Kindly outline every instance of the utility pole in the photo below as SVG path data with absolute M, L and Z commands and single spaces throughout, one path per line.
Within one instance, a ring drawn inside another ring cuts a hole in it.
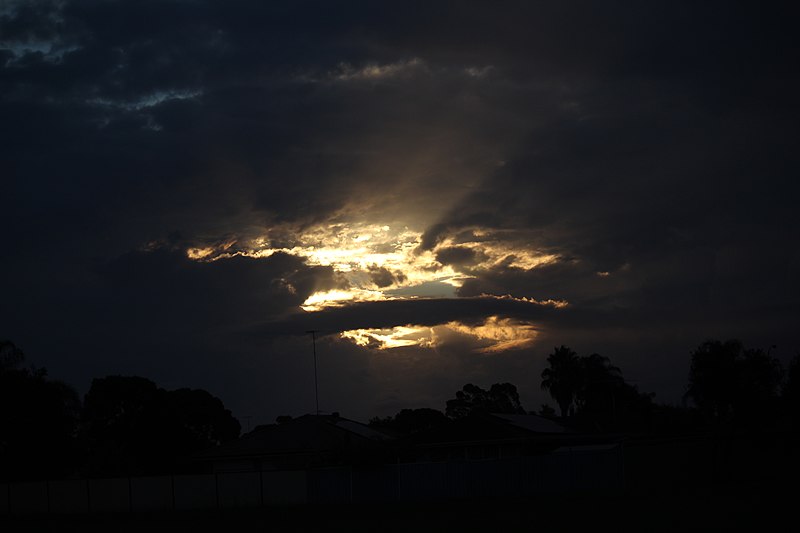
M 317 369 L 316 344 L 315 339 L 316 330 L 310 330 L 306 331 L 312 335 L 312 345 L 314 361 L 314 371 L 315 393 L 316 415 L 320 414 L 318 398 L 318 392 Z

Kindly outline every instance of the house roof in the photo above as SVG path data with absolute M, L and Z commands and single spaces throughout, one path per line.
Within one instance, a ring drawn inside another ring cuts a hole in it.
M 492 414 L 493 417 L 503 420 L 515 426 L 531 431 L 535 433 L 552 434 L 566 433 L 568 430 L 563 426 L 549 419 L 536 415 L 514 414 Z
M 199 459 L 215 459 L 225 457 L 245 457 L 296 454 L 366 449 L 390 438 L 386 435 L 363 424 L 335 415 L 305 415 L 280 424 L 272 424 L 259 427 L 239 439 L 199 453 L 195 457 Z
M 478 414 L 456 420 L 430 430 L 415 434 L 398 445 L 427 446 L 434 446 L 461 443 L 528 441 L 537 438 L 558 437 L 568 433 L 567 429 L 550 420 L 534 415 Z

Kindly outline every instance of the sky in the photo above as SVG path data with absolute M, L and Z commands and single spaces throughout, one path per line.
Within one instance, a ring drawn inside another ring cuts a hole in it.
M 441 408 L 465 383 L 513 382 L 529 411 L 551 401 L 540 388 L 540 374 L 555 345 L 608 356 L 630 382 L 665 403 L 679 403 L 685 390 L 691 350 L 708 338 L 739 338 L 748 346 L 765 348 L 785 362 L 800 350 L 800 220 L 798 216 L 800 52 L 796 8 L 785 2 L 708 1 L 396 2 L 149 0 L 1 0 L 0 5 L 0 336 L 22 347 L 29 361 L 85 393 L 94 377 L 141 374 L 166 388 L 204 388 L 222 399 L 246 426 L 314 411 L 314 363 L 310 330 L 315 330 L 320 409 L 360 420 L 417 407 Z

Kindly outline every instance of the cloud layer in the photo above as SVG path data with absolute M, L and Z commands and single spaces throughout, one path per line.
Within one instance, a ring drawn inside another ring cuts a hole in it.
M 737 2 L 606 2 L 512 3 L 501 10 L 491 2 L 330 2 L 96 1 L 7 1 L 0 10 L 0 157 L 3 170 L 0 337 L 10 337 L 53 374 L 84 388 L 90 377 L 107 373 L 142 373 L 165 385 L 205 386 L 231 403 L 236 412 L 263 418 L 307 410 L 307 329 L 319 329 L 336 375 L 327 391 L 331 408 L 366 418 L 404 405 L 435 406 L 466 382 L 516 381 L 530 409 L 544 401 L 537 376 L 552 345 L 562 343 L 609 356 L 643 388 L 675 401 L 683 390 L 688 350 L 709 336 L 739 336 L 752 345 L 773 345 L 786 357 L 798 350 L 799 305 L 797 104 L 799 51 L 795 7 Z M 404 340 L 397 348 L 379 350 L 381 338 Z

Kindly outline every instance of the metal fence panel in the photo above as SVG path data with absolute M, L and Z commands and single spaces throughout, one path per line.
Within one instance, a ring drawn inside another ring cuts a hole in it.
M 398 496 L 398 477 L 396 465 L 381 465 L 383 466 L 371 467 L 354 468 L 352 472 L 352 501 L 357 502 L 384 502 L 397 500 Z
M 216 477 L 212 474 L 206 475 L 183 475 L 174 477 L 175 505 L 175 509 L 182 510 L 212 509 L 216 509 L 218 504 L 217 499 L 217 488 Z
M 10 512 L 16 514 L 44 513 L 48 511 L 48 507 L 47 482 L 23 482 L 21 483 L 15 483 L 10 486 L 9 502 Z
M 51 481 L 49 487 L 50 511 L 54 513 L 68 514 L 89 512 L 88 480 L 67 480 Z
M 447 480 L 447 463 L 411 463 L 398 465 L 398 498 L 404 501 L 427 500 L 440 498 L 446 494 Z
M 304 469 L 294 471 L 268 471 L 262 472 L 262 485 L 263 503 L 276 505 L 295 504 L 300 504 L 308 502 L 308 488 L 307 473 Z
M 107 479 L 95 479 L 89 480 L 89 508 L 91 512 L 126 512 L 131 510 L 130 505 L 130 480 L 127 478 L 111 478 Z
M 9 513 L 9 484 L 0 484 L 0 515 Z
M 220 508 L 229 508 L 252 507 L 261 506 L 261 487 L 260 472 L 241 472 L 237 473 L 221 473 L 217 474 L 219 505 Z
M 352 482 L 350 467 L 336 467 L 334 468 L 325 468 L 310 470 L 308 476 L 308 498 L 311 503 L 345 503 L 351 501 Z
M 618 447 L 587 447 L 564 448 L 550 454 L 536 456 L 367 466 L 323 468 L 297 471 L 229 472 L 216 474 L 17 483 L 0 485 L 0 514 L 113 512 L 240 508 L 287 504 L 410 501 L 426 501 L 448 499 L 504 498 L 576 490 L 597 490 L 620 489 L 625 486 L 622 449 Z
M 603 451 L 583 452 L 576 451 L 572 453 L 573 489 L 584 490 L 619 489 L 623 487 L 623 472 L 620 460 L 621 454 L 620 449 L 612 449 Z
M 173 509 L 173 490 L 172 477 L 166 476 L 160 477 L 153 477 L 131 478 L 131 507 L 133 511 L 154 511 L 169 510 Z
M 573 486 L 572 454 L 567 452 L 539 456 L 538 483 L 539 490 L 546 490 L 550 492 L 567 492 L 571 490 Z

